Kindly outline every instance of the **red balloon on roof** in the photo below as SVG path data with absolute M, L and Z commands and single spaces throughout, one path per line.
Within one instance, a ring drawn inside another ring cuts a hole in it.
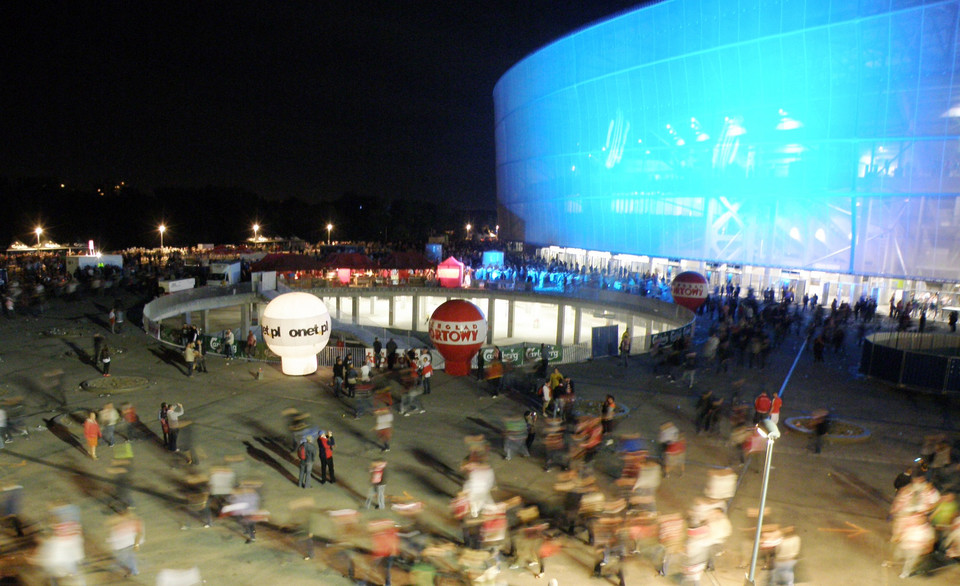
M 671 289 L 674 302 L 677 304 L 687 308 L 694 312 L 702 306 L 705 301 L 708 294 L 708 284 L 706 278 L 697 272 L 687 271 L 677 275 L 672 282 Z
M 441 304 L 433 313 L 429 322 L 429 337 L 439 352 L 445 358 L 445 373 L 456 376 L 463 376 L 469 374 L 471 361 L 486 339 L 487 327 L 484 315 L 475 304 L 460 299 L 454 299 Z

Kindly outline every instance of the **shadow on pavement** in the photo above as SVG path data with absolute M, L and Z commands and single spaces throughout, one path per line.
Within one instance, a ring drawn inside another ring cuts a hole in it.
M 49 430 L 59 439 L 68 445 L 76 449 L 85 456 L 87 455 L 86 447 L 72 434 L 68 428 L 61 423 L 57 422 L 55 418 L 43 419 L 43 420 Z
M 450 480 L 458 484 L 463 484 L 465 477 L 456 470 L 441 461 L 431 453 L 419 448 L 413 448 L 411 452 L 417 462 L 439 473 Z
M 273 469 L 290 482 L 294 484 L 298 484 L 298 478 L 294 476 L 291 472 L 286 469 L 269 454 L 253 445 L 247 441 L 242 442 L 246 448 L 247 453 L 252 458 L 268 466 Z M 258 437 L 258 441 L 262 441 Z
M 151 353 L 165 363 L 176 368 L 180 373 L 185 375 L 187 374 L 186 367 L 183 363 L 182 356 L 179 352 L 165 346 L 156 346 L 149 349 Z

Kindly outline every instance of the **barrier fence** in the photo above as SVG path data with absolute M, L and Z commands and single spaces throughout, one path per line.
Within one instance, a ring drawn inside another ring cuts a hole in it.
M 865 375 L 903 387 L 942 393 L 960 392 L 960 336 L 948 334 L 924 334 L 913 332 L 879 332 L 864 338 L 859 371 Z

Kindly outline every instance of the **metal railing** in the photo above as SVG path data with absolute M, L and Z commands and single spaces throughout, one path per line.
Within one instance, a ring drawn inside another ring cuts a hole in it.
M 867 376 L 888 382 L 900 387 L 942 393 L 960 392 L 960 336 L 953 334 L 924 334 L 913 332 L 880 332 L 864 337 L 859 371 Z

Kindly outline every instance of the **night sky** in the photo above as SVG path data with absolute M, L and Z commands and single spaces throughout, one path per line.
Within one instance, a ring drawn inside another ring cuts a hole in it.
M 496 82 L 513 64 L 538 48 L 582 26 L 640 3 L 636 0 L 581 0 L 318 2 L 5 2 L 1 8 L 4 83 L 0 95 L 0 176 L 45 177 L 77 184 L 120 181 L 146 191 L 163 186 L 237 186 L 270 198 L 331 199 L 349 191 L 379 197 L 423 198 L 489 210 L 495 206 L 495 185 L 492 90 Z

